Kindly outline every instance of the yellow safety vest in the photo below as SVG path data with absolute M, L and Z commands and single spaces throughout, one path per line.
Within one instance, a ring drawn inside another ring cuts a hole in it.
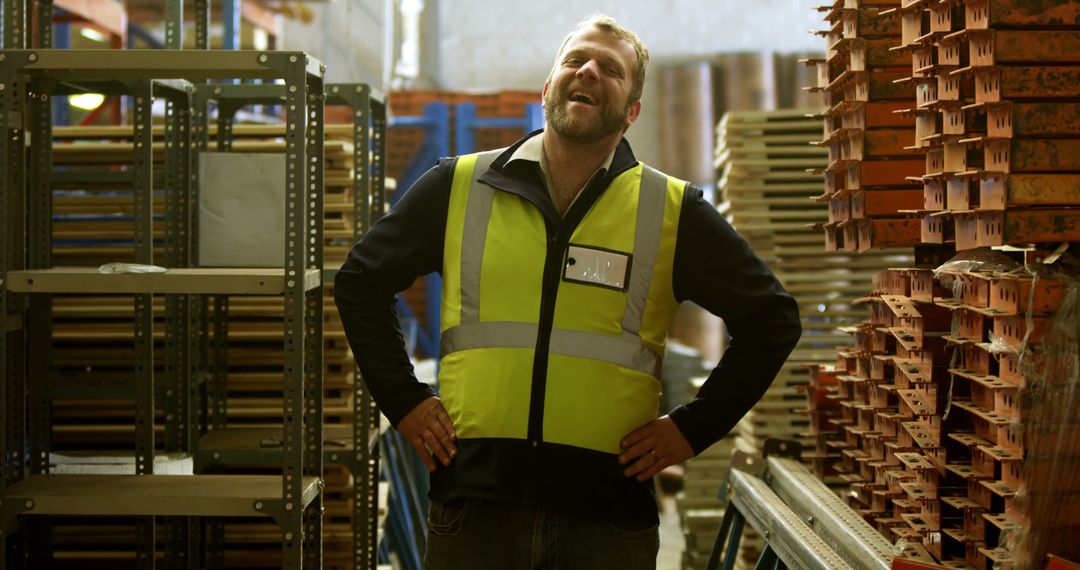
M 673 262 L 680 211 L 686 183 L 639 163 L 616 177 L 577 226 L 564 250 L 549 342 L 540 343 L 541 294 L 548 238 L 543 214 L 525 199 L 477 181 L 500 151 L 459 156 L 454 172 L 444 240 L 440 393 L 460 439 L 505 438 L 559 444 L 618 454 L 620 438 L 657 417 L 660 393 L 659 373 L 668 330 L 678 304 L 672 289 Z M 625 276 L 590 277 L 597 272 L 580 266 L 573 272 L 578 281 L 566 279 L 575 261 L 568 251 L 582 252 L 594 264 L 613 257 L 629 262 Z M 548 346 L 546 376 L 538 380 L 533 377 L 537 346 Z M 542 414 L 542 434 L 530 433 L 530 414 Z M 531 402 L 534 382 L 542 382 L 541 402 Z

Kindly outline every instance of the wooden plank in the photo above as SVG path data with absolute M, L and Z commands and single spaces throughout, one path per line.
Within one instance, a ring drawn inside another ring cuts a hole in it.
M 999 30 L 988 33 L 974 34 L 969 38 L 970 60 L 972 67 L 1008 64 L 1025 64 L 1042 65 L 1059 63 L 1068 64 L 1080 62 L 1080 30 L 1047 31 L 1039 30 Z
M 1028 0 L 968 0 L 965 7 L 966 17 L 965 21 L 967 29 L 995 29 L 1015 27 L 1030 27 L 1047 28 L 1080 26 L 1080 11 L 1075 2 L 1068 0 L 1053 0 L 1034 3 Z
M 976 103 L 994 102 L 1009 100 L 1014 102 L 1029 99 L 1048 99 L 1055 98 L 1074 99 L 1078 96 L 1076 86 L 1080 84 L 1080 66 L 1017 66 L 1015 67 L 992 68 L 976 73 Z
M 1055 206 L 1080 205 L 1080 174 L 1010 174 L 1006 176 L 987 176 L 980 181 L 980 209 L 987 210 L 1012 209 L 1027 206 Z
M 901 210 L 921 209 L 923 201 L 923 189 L 902 189 L 898 190 L 884 189 L 856 192 L 851 196 L 852 206 L 852 218 L 897 217 Z
M 1058 209 L 1056 210 L 1010 210 L 998 212 L 978 212 L 978 226 L 977 243 L 979 247 L 1031 243 L 1053 243 L 1080 240 L 1080 209 Z
M 984 170 L 992 172 L 1073 172 L 1080 171 L 1080 139 L 1014 139 L 1006 141 L 989 141 L 984 148 Z
M 987 108 L 987 136 L 991 138 L 1005 137 L 1005 138 L 1034 136 L 1045 137 L 1080 134 L 1080 103 L 1063 102 L 1059 103 L 1022 103 L 994 105 Z

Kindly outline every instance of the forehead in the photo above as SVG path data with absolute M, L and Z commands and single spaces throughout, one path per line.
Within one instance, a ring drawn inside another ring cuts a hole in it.
M 587 52 L 606 56 L 620 60 L 629 69 L 635 67 L 637 62 L 637 57 L 634 47 L 630 42 L 619 37 L 615 33 L 594 27 L 591 27 L 574 32 L 565 44 L 561 52 L 560 56 L 572 51 Z

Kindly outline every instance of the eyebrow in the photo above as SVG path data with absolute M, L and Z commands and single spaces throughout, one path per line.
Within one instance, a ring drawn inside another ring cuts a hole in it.
M 596 56 L 602 64 L 616 67 L 620 72 L 625 74 L 627 70 L 618 57 L 612 57 L 605 54 L 601 54 Z M 566 61 L 569 57 L 581 57 L 585 56 L 585 50 L 578 48 L 574 48 L 564 53 L 562 57 L 562 61 Z

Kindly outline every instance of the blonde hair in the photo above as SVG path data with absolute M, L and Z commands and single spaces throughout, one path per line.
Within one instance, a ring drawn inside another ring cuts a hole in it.
M 632 103 L 640 99 L 644 88 L 646 69 L 649 59 L 649 50 L 634 32 L 618 24 L 613 17 L 597 13 L 578 23 L 572 31 L 566 35 L 556 54 L 556 60 L 548 79 L 552 78 L 559 64 L 559 58 L 570 39 L 577 33 L 587 29 L 594 28 L 610 33 L 627 42 L 633 47 L 637 59 L 637 63 L 629 99 Z

